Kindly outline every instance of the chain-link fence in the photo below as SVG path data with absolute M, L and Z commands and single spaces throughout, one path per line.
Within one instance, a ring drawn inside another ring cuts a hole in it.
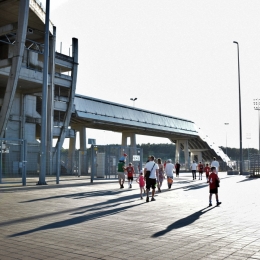
M 35 177 L 39 176 L 40 164 L 40 144 L 34 143 L 28 143 L 27 146 L 27 176 L 34 177 Z
M 139 168 L 143 168 L 143 149 L 132 147 L 116 145 L 93 145 L 85 151 L 77 150 L 70 152 L 69 150 L 57 148 L 60 152 L 54 152 L 54 148 L 47 161 L 47 166 L 46 177 L 51 176 L 55 176 L 58 178 L 64 176 L 89 176 L 93 182 L 93 180 L 99 178 L 117 178 L 117 166 L 119 158 L 125 153 L 128 154 L 126 161 L 126 165 L 131 161 L 137 174 Z M 39 177 L 40 169 L 40 144 L 36 143 L 31 143 L 27 144 L 25 140 L 17 139 L 8 139 L 0 138 L 0 183 L 6 182 L 5 180 L 9 178 L 16 178 L 18 182 L 22 182 L 26 186 L 26 176 L 33 177 Z M 250 160 L 243 161 L 243 172 L 250 172 L 251 175 L 260 175 L 260 154 L 250 155 Z M 220 161 L 220 171 L 227 171 L 232 170 L 235 171 L 240 171 L 240 165 L 239 161 L 231 161 L 227 163 Z
M 76 150 L 73 154 L 69 154 L 69 151 L 67 150 L 63 150 L 61 151 L 60 166 L 60 175 L 63 176 L 74 176 L 87 175 L 87 172 L 84 171 L 82 174 L 81 170 L 81 161 L 84 159 L 80 150 Z
M 0 183 L 4 182 L 4 179 L 9 178 L 17 178 L 18 183 L 19 182 L 26 182 L 26 143 L 24 140 L 16 139 L 10 139 L 0 138 Z
M 253 176 L 259 175 L 260 177 L 260 154 L 253 154 L 251 155 L 250 156 L 250 174 Z
M 128 155 L 126 159 L 126 165 L 131 161 L 137 173 L 138 171 L 138 167 L 142 168 L 143 156 L 143 152 L 142 148 L 127 147 L 118 145 L 93 145 L 85 151 L 77 150 L 70 153 L 70 151 L 62 149 L 60 155 L 60 176 L 89 176 L 93 179 L 98 178 L 113 178 L 117 177 L 117 166 L 119 158 L 125 153 Z M 55 163 L 56 159 L 53 160 Z
M 117 178 L 117 167 L 119 158 L 125 153 L 129 156 L 126 157 L 126 166 L 131 162 L 134 168 L 136 173 L 138 173 L 138 169 L 143 167 L 142 163 L 143 161 L 143 152 L 142 148 L 127 147 L 123 146 L 115 145 L 108 145 L 104 146 L 100 145 L 92 145 L 90 151 L 91 149 L 91 155 L 86 166 L 90 172 L 92 181 L 96 178 Z

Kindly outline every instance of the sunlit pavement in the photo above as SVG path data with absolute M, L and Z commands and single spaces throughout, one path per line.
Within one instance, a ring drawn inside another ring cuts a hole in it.
M 181 259 L 260 259 L 260 179 L 249 179 L 244 176 L 230 176 L 220 172 L 221 181 L 219 191 L 219 196 L 222 203 L 219 207 L 215 207 L 215 200 L 213 196 L 213 207 L 208 208 L 208 188 L 204 175 L 202 181 L 193 181 L 190 174 L 185 173 L 179 178 L 175 178 L 172 189 L 167 191 L 166 180 L 163 184 L 162 192 L 156 194 L 156 201 L 147 203 L 140 199 L 138 185 L 134 182 L 133 189 L 128 189 L 126 184 L 124 189 L 120 189 L 116 180 L 98 180 L 91 185 L 88 178 L 72 178 L 61 181 L 59 185 L 55 185 L 55 180 L 49 181 L 47 186 L 35 186 L 33 178 L 27 187 L 19 187 L 15 184 L 0 184 L 0 260 L 15 259 Z

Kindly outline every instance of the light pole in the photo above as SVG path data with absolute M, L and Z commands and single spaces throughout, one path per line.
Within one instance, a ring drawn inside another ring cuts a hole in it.
M 133 101 L 133 107 L 135 107 L 135 101 L 138 99 L 136 98 L 131 98 L 129 99 Z
M 240 137 L 240 174 L 243 174 L 243 161 L 242 144 L 242 126 L 241 109 L 241 98 L 240 81 L 240 70 L 239 53 L 239 46 L 238 42 L 234 41 L 232 42 L 237 45 L 237 49 L 238 65 L 238 80 L 239 96 L 239 121 Z
M 49 26 L 50 4 L 50 0 L 46 0 L 46 6 L 45 25 L 44 46 L 44 53 L 43 74 L 42 95 L 41 121 L 41 129 L 40 158 L 40 169 L 38 185 L 45 185 L 47 184 L 45 180 L 46 175 L 47 155 L 46 157 L 47 151 L 46 152 L 47 141 L 46 143 L 47 135 L 47 109 L 48 87 L 48 76 L 49 54 Z
M 259 154 L 260 152 L 260 99 L 254 99 L 253 104 L 254 102 L 254 109 L 257 110 L 258 110 L 258 114 L 259 128 Z
M 251 134 L 249 133 L 246 134 L 246 139 L 250 140 L 251 138 Z M 248 142 L 248 163 L 249 161 L 249 140 Z
M 227 154 L 227 129 L 226 131 L 226 156 Z M 228 126 L 230 124 L 228 123 L 224 123 L 224 125 Z

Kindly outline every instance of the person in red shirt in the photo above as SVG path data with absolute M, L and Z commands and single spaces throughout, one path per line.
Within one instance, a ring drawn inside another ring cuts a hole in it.
M 210 168 L 207 163 L 205 168 L 204 169 L 205 174 L 206 172 L 206 178 L 208 184 L 209 175 L 210 171 Z
M 176 177 L 179 177 L 180 165 L 181 164 L 177 161 L 175 165 L 176 173 Z
M 168 162 L 164 161 L 164 170 L 166 166 L 166 163 Z
M 129 184 L 129 188 L 132 188 L 133 176 L 134 172 L 135 173 L 133 165 L 132 167 L 132 162 L 131 164 L 130 162 L 128 167 L 126 167 L 127 176 Z
M 221 202 L 219 202 L 218 195 L 218 189 L 220 180 L 219 179 L 217 174 L 216 173 L 216 167 L 211 167 L 211 174 L 209 176 L 209 207 L 212 206 L 212 194 L 215 194 L 216 198 L 216 204 L 217 206 L 221 204 Z
M 202 180 L 202 177 L 204 165 L 200 162 L 199 162 L 198 166 L 199 176 L 199 180 Z

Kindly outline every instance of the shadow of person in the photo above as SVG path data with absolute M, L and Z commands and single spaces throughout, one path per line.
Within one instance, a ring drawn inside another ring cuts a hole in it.
M 253 180 L 257 180 L 259 178 L 254 178 L 250 177 L 252 178 L 248 177 L 247 178 L 237 182 L 238 183 L 249 181 Z
M 185 186 L 186 190 L 185 188 L 184 191 L 194 190 L 195 189 L 199 189 L 203 188 L 208 187 L 208 184 L 198 184 L 194 185 L 190 185 L 189 187 L 186 188 Z
M 52 229 L 62 228 L 67 227 L 78 224 L 95 219 L 117 214 L 125 211 L 131 208 L 137 207 L 138 206 L 142 204 L 137 204 L 135 205 L 129 205 L 117 208 L 113 207 L 112 209 L 101 211 L 86 215 L 79 216 L 59 221 L 48 224 L 38 227 L 34 229 L 28 230 L 10 235 L 8 236 L 11 237 L 15 237 L 29 234 L 40 231 L 44 231 Z
M 171 231 L 175 229 L 181 228 L 185 226 L 187 226 L 191 224 L 200 218 L 202 215 L 216 207 L 210 207 L 212 208 L 207 207 L 205 208 L 200 210 L 184 218 L 178 220 L 169 225 L 167 228 L 158 232 L 157 232 L 150 237 L 158 237 L 162 236 Z

